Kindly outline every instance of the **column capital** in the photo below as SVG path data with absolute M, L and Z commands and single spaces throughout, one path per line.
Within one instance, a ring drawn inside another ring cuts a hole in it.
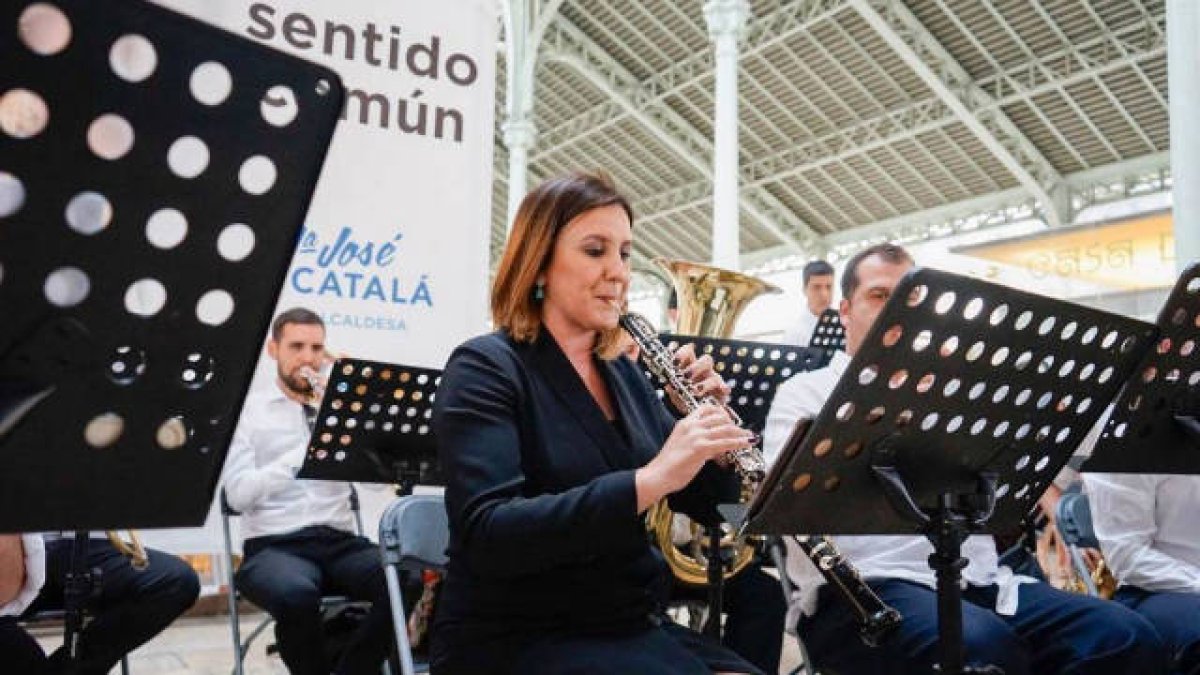
M 739 39 L 745 31 L 746 25 L 751 13 L 750 6 L 746 0 L 706 0 L 703 8 L 703 12 L 710 38 L 714 40 L 728 36 Z
M 533 121 L 527 117 L 511 117 L 500 125 L 505 146 L 510 149 L 517 148 L 527 149 L 533 146 L 536 136 L 536 127 Z

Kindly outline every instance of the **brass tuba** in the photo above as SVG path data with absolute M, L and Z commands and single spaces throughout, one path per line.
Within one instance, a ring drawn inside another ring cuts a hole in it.
M 779 293 L 781 289 L 748 275 L 694 262 L 656 258 L 654 262 L 670 274 L 678 299 L 679 313 L 674 333 L 681 335 L 722 338 L 730 338 L 736 321 L 749 302 L 761 295 Z M 696 523 L 690 522 L 690 542 L 681 548 L 673 539 L 674 514 L 664 499 L 651 507 L 647 517 L 647 526 L 677 580 L 686 585 L 703 586 L 708 584 L 707 565 L 702 552 L 707 540 Z M 737 549 L 728 559 L 732 562 L 724 578 L 734 576 L 753 560 L 755 549 L 740 538 L 727 533 L 722 539 L 721 548 Z M 744 502 L 750 497 L 744 490 L 741 496 Z

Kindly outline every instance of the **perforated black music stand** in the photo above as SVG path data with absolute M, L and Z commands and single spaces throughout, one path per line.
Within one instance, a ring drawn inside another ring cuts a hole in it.
M 0 5 L 0 92 L 29 91 L 46 104 L 47 126 L 23 139 L 0 127 L 0 189 L 8 206 L 16 184 L 23 198 L 0 214 L 0 381 L 3 391 L 0 449 L 0 531 L 195 526 L 205 518 L 283 277 L 341 107 L 342 90 L 336 73 L 137 0 L 63 0 L 50 5 L 21 1 Z M 48 6 L 70 27 L 69 41 L 51 54 L 31 26 Z M 265 100 L 285 91 L 295 119 L 277 127 L 263 115 L 279 122 Z
M 841 322 L 838 311 L 829 307 L 820 314 L 809 341 L 809 347 L 822 349 L 825 353 L 825 363 L 831 358 L 834 351 L 845 351 L 845 329 Z
M 88 530 L 199 525 L 204 521 L 275 302 L 341 106 L 344 91 L 335 73 L 146 3 L 133 0 L 58 0 L 52 4 L 21 0 L 0 4 L 0 223 L 0 417 L 0 531 L 78 530 L 66 595 L 68 651 L 75 657 L 83 604 L 93 582 L 84 569 Z
M 1157 319 L 1158 340 L 1153 349 L 1149 349 L 1118 397 L 1092 455 L 1081 469 L 1087 472 L 1186 474 L 1200 473 L 1200 331 L 1200 264 L 1192 264 L 1180 277 Z
M 960 672 L 963 666 L 959 578 L 960 545 L 970 533 L 1007 531 L 1019 522 L 1067 459 L 1155 337 L 1153 325 L 937 270 L 916 268 L 902 279 L 806 435 L 793 434 L 749 508 L 746 531 L 759 534 L 926 534 L 936 547 L 930 561 L 938 576 L 942 672 Z
M 308 479 L 363 482 L 396 483 L 398 493 L 409 494 L 414 485 L 444 485 L 438 466 L 436 444 L 431 425 L 432 409 L 441 375 L 440 370 L 357 359 L 340 359 L 333 366 L 304 462 L 298 477 Z
M 820 368 L 828 358 L 823 350 L 792 345 L 661 333 L 660 339 L 672 352 L 683 345 L 692 344 L 697 355 L 708 355 L 714 360 L 714 368 L 724 379 L 731 389 L 729 404 L 743 420 L 743 427 L 761 435 L 777 386 L 796 373 Z M 663 386 L 647 370 L 647 375 L 662 398 L 664 394 Z

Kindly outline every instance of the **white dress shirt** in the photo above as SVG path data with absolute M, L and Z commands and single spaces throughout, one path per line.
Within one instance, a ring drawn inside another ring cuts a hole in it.
M 802 308 L 800 318 L 793 326 L 784 331 L 781 343 L 803 347 L 808 347 L 813 334 L 819 319 L 819 315 L 813 314 L 806 305 Z
M 831 538 L 845 557 L 868 579 L 901 579 L 936 588 L 936 578 L 928 563 L 928 557 L 935 551 L 928 539 L 921 535 L 841 536 Z M 768 466 L 774 464 L 797 421 L 816 417 L 849 364 L 850 356 L 840 351 L 834 353 L 828 366 L 814 371 L 799 373 L 780 385 L 771 406 L 764 431 L 764 455 Z M 1032 578 L 1013 575 L 1007 567 L 1000 568 L 993 538 L 987 534 L 968 537 L 962 547 L 962 554 L 969 562 L 963 573 L 963 581 L 975 585 L 997 584 L 1000 588 L 996 610 L 1004 615 L 1016 611 L 1016 584 L 1031 582 Z M 787 626 L 794 627 L 801 614 L 811 616 L 817 611 L 817 590 L 826 581 L 794 542 L 784 537 L 788 551 L 787 572 L 799 590 L 790 602 Z
M 25 573 L 23 586 L 15 598 L 7 603 L 0 606 L 0 616 L 17 616 L 24 612 L 33 602 L 41 590 L 46 578 L 44 545 L 41 536 L 37 534 L 22 534 L 22 539 Z
M 230 505 L 242 514 L 241 531 L 244 538 L 291 533 L 305 527 L 323 525 L 350 532 L 354 532 L 349 483 L 333 481 L 303 480 L 294 478 L 304 460 L 310 434 L 302 405 L 284 395 L 276 383 L 267 390 L 251 395 L 245 405 L 230 448 L 224 471 L 224 485 Z
M 1200 475 L 1182 475 L 1084 473 L 1084 482 L 1090 503 L 1094 528 L 1108 565 L 1122 585 L 1134 586 L 1147 591 L 1179 591 L 1200 594 Z

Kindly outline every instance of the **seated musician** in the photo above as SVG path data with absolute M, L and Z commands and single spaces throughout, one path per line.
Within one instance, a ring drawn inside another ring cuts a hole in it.
M 1143 615 L 1160 633 L 1171 661 L 1171 673 L 1200 674 L 1200 522 L 1196 517 L 1200 510 L 1200 476 L 1084 473 L 1084 481 L 1090 502 L 1094 527 L 1107 563 L 1120 583 L 1113 600 Z
M 523 199 L 493 285 L 491 306 L 497 332 L 470 340 L 452 353 L 438 390 L 433 421 L 447 484 L 446 497 L 450 524 L 449 565 L 432 631 L 433 673 L 638 673 L 644 675 L 760 671 L 726 648 L 666 619 L 663 611 L 670 582 L 664 561 L 650 545 L 641 517 L 652 504 L 671 495 L 671 506 L 707 523 L 715 519 L 713 486 L 729 475 L 711 461 L 749 443 L 751 434 L 733 425 L 720 407 L 705 405 L 677 420 L 659 400 L 641 370 L 620 353 L 618 318 L 631 280 L 632 212 L 627 200 L 602 176 L 578 174 L 547 180 Z M 729 395 L 710 358 L 697 359 L 686 348 L 675 354 L 699 395 Z
M 1162 673 L 1161 641 L 1148 622 L 1123 606 L 1090 597 L 1066 593 L 998 566 L 994 540 L 989 536 L 972 536 L 963 544 L 962 553 L 969 563 L 963 571 L 963 634 L 968 664 L 998 666 L 1008 675 L 1031 673 Z M 850 563 L 855 566 L 884 602 L 903 615 L 901 628 L 880 648 L 869 648 L 857 639 L 854 614 L 789 539 L 788 573 L 801 591 L 789 611 L 789 625 L 795 625 L 816 665 L 846 675 L 874 673 L 930 673 L 937 658 L 938 639 L 936 581 L 927 561 L 934 548 L 924 536 L 841 536 L 832 538 Z M 768 416 L 764 442 L 768 463 L 775 460 L 798 420 L 817 416 L 900 279 L 914 266 L 911 256 L 901 247 L 885 243 L 862 250 L 848 261 L 842 280 L 841 319 L 846 331 L 846 354 L 836 352 L 827 368 L 796 375 L 779 387 Z
M 94 536 L 88 542 L 86 567 L 99 572 L 98 594 L 86 601 L 86 610 L 90 619 L 81 631 L 76 662 L 71 664 L 65 645 L 49 655 L 47 672 L 86 675 L 105 675 L 125 656 L 163 631 L 194 604 L 200 592 L 199 576 L 183 559 L 162 551 L 146 548 L 146 568 L 136 568 L 130 559 L 107 539 Z M 26 617 L 48 610 L 63 610 L 65 602 L 67 578 L 71 568 L 74 537 L 68 533 L 45 533 L 45 583 L 36 599 L 25 612 Z
M 235 579 L 240 592 L 274 617 L 280 655 L 292 674 L 378 673 L 391 647 L 393 634 L 386 584 L 378 547 L 355 533 L 348 483 L 297 479 L 318 409 L 313 382 L 324 382 L 317 374 L 326 358 L 324 324 L 318 315 L 304 308 L 292 308 L 275 317 L 267 345 L 268 355 L 278 363 L 275 385 L 247 400 L 226 461 L 224 487 L 231 507 L 241 513 L 244 559 Z M 322 595 L 340 595 L 372 602 L 372 608 L 335 665 L 328 662 L 319 606 Z

